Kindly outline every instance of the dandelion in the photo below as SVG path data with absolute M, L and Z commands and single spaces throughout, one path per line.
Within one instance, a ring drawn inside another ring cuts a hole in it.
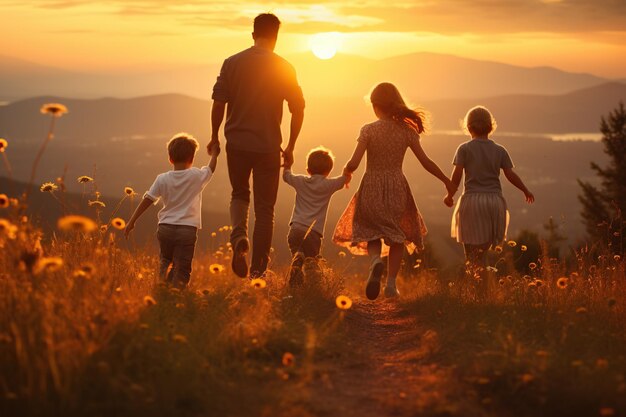
M 47 182 L 43 184 L 42 184 L 40 188 L 40 191 L 43 192 L 53 192 L 57 190 L 58 190 L 58 186 L 55 184 L 51 182 Z
M 90 207 L 95 207 L 99 209 L 105 208 L 106 206 L 107 205 L 103 202 L 99 200 L 90 200 L 89 199 L 88 204 Z
M 520 250 L 523 252 L 527 251 L 527 249 L 528 249 L 526 245 L 521 245 Z
M 285 352 L 282 357 L 282 362 L 283 366 L 289 367 L 294 366 L 295 362 L 295 357 L 292 353 L 288 352 Z
M 111 220 L 111 225 L 115 228 L 119 230 L 123 230 L 126 226 L 126 222 L 122 219 L 118 217 L 115 218 Z
M 266 287 L 267 285 L 267 284 L 265 280 L 261 278 L 256 278 L 251 281 L 251 285 L 256 289 L 262 289 Z
M 95 231 L 98 227 L 96 223 L 92 220 L 86 217 L 77 215 L 69 215 L 63 217 L 59 219 L 57 223 L 57 227 L 61 230 L 66 231 L 72 231 L 83 232 L 87 233 Z
M 63 259 L 59 257 L 44 257 L 39 259 L 35 265 L 34 270 L 35 274 L 40 274 L 46 272 L 53 272 L 57 271 L 61 269 L 63 265 Z
M 494 250 L 497 254 L 500 254 L 503 250 L 502 246 L 499 246 L 499 245 L 495 247 Z
M 124 193 L 129 196 L 133 196 L 136 195 L 136 194 L 133 188 L 129 187 L 125 187 L 124 189 Z
M 77 178 L 77 182 L 80 183 L 86 183 L 94 181 L 94 179 L 88 176 L 80 176 Z
M 143 301 L 145 306 L 150 307 L 156 305 L 156 301 L 152 296 L 148 295 L 146 295 L 145 297 L 144 295 Z
M 0 138 L 0 153 L 6 152 L 5 151 L 8 146 L 8 142 L 6 139 L 2 138 Z
M 39 111 L 43 114 L 49 114 L 53 116 L 54 117 L 60 117 L 64 114 L 68 113 L 68 110 L 66 106 L 62 104 L 56 103 L 49 103 L 43 105 Z
M 530 262 L 532 263 L 528 263 L 530 264 L 528 265 L 531 270 L 535 270 L 537 268 L 537 264 L 534 262 Z
M 559 289 L 563 289 L 567 288 L 568 284 L 568 278 L 566 277 L 561 277 L 557 279 L 556 284 Z
M 179 343 L 184 344 L 188 343 L 187 337 L 181 334 L 175 334 L 172 338 L 173 341 Z
M 339 295 L 336 299 L 336 305 L 339 309 L 343 310 L 347 310 L 351 308 L 352 304 L 352 300 L 348 297 L 344 295 Z
M 6 194 L 0 194 L 0 208 L 5 208 L 9 207 L 9 199 Z
M 513 240 L 509 240 L 507 243 L 509 247 L 515 247 L 517 246 L 517 242 Z
M 222 264 L 216 263 L 209 265 L 209 270 L 214 274 L 218 274 L 223 272 L 225 271 L 225 267 Z

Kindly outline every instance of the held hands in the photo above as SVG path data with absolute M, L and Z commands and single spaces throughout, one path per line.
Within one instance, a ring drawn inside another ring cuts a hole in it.
M 290 169 L 294 163 L 293 148 L 288 147 L 283 150 L 282 149 L 283 163 L 284 164 L 280 165 L 286 169 Z
M 452 195 L 450 194 L 448 194 L 444 199 L 443 201 L 446 206 L 448 207 L 452 207 L 454 204 L 454 200 Z
M 221 152 L 221 150 L 219 140 L 213 139 L 208 143 L 207 148 L 207 152 L 209 156 L 213 156 L 217 157 Z
M 451 207 L 454 205 L 454 201 L 453 197 L 457 190 L 457 188 L 452 181 L 448 179 L 447 181 L 444 181 L 445 186 L 448 193 L 444 199 L 443 201 L 446 206 Z
M 351 171 L 346 167 L 344 167 L 342 174 L 342 175 L 346 177 L 345 186 L 346 189 L 350 188 L 349 187 L 349 185 L 352 179 L 352 171 Z

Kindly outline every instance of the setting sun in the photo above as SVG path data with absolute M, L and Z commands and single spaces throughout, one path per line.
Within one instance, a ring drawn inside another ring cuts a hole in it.
M 313 54 L 320 59 L 325 60 L 329 59 L 335 56 L 341 45 L 341 34 L 334 32 L 327 32 L 325 33 L 320 33 L 313 35 L 309 38 L 309 45 Z

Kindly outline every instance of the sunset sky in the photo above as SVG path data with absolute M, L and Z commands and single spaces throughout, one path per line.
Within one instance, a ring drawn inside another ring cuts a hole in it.
M 306 1 L 284 2 L 133 0 L 77 1 L 67 0 L 0 0 L 3 33 L 0 42 L 0 54 L 46 65 L 89 71 L 139 71 L 182 67 L 220 62 L 227 56 L 250 45 L 251 22 L 256 13 L 272 11 L 283 21 L 277 52 L 285 56 L 310 51 L 310 37 L 318 33 L 333 32 L 339 52 L 377 58 L 423 51 L 442 53 L 528 66 L 552 66 L 575 72 L 589 72 L 608 77 L 626 78 L 626 0 L 435 0 L 388 2 L 379 0 L 319 2 Z

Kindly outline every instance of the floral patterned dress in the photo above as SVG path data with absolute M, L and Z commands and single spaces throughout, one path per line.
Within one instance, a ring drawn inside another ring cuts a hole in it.
M 404 123 L 386 119 L 381 119 L 362 127 L 358 141 L 366 144 L 367 163 L 365 172 L 359 187 L 338 222 L 333 235 L 334 242 L 349 249 L 354 255 L 367 255 L 367 241 L 383 239 L 383 256 L 388 252 L 388 246 L 392 244 L 404 243 L 410 252 L 423 248 L 423 237 L 427 232 L 423 219 L 416 205 L 408 183 L 402 171 L 403 160 L 407 149 L 413 141 L 419 141 L 419 134 Z

